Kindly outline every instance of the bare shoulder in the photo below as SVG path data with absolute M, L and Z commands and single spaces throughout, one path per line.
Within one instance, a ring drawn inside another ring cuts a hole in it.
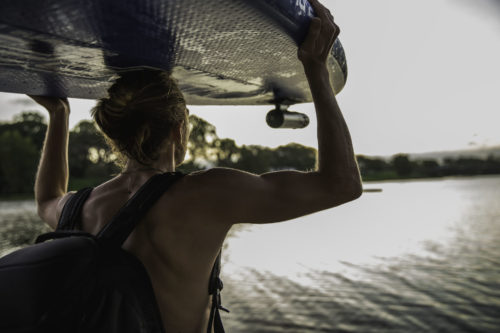
M 210 190 L 217 190 L 218 187 L 213 187 L 219 183 L 226 186 L 231 185 L 238 186 L 245 185 L 240 182 L 251 182 L 253 183 L 262 181 L 261 176 L 241 170 L 218 167 L 191 173 L 186 177 L 188 182 L 194 185 L 204 187 Z
M 77 191 L 69 191 L 71 192 L 67 192 L 64 196 L 62 196 L 57 205 L 56 211 L 56 215 L 58 221 L 62 213 L 62 211 L 64 207 L 69 200 L 76 192 Z
M 243 171 L 227 168 L 212 168 L 210 169 L 189 173 L 183 177 L 166 192 L 162 199 L 164 208 L 177 215 L 188 215 L 195 219 L 197 214 L 208 223 L 213 223 L 226 225 L 235 223 L 235 218 L 241 210 L 241 204 L 250 193 L 255 191 L 261 179 L 260 176 Z
M 257 194 L 262 195 L 271 194 L 275 185 L 267 179 L 266 174 L 259 175 L 240 170 L 228 168 L 220 168 L 218 167 L 192 173 L 184 177 L 184 183 L 186 187 L 197 193 L 204 198 L 207 203 L 211 201 L 211 204 L 221 205 L 225 202 L 228 203 L 243 199 L 247 199 L 253 195 Z
M 244 189 L 248 190 L 257 187 L 262 178 L 258 175 L 243 171 L 229 168 L 212 168 L 210 169 L 193 172 L 186 175 L 174 186 L 173 190 L 179 198 L 187 197 L 194 199 L 197 197 L 202 200 L 193 201 L 192 204 L 196 205 L 197 203 L 201 204 L 206 203 L 213 206 L 213 201 L 223 204 L 221 201 L 227 196 L 232 196 L 236 195 Z
M 67 203 L 70 198 L 75 192 L 68 192 L 62 196 L 51 199 L 46 201 L 42 203 L 38 203 L 37 206 L 38 214 L 43 221 L 47 224 L 53 229 L 56 229 L 65 204 Z

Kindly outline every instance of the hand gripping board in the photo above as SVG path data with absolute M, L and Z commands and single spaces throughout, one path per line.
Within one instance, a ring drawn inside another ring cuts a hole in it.
M 310 19 L 314 16 L 313 9 L 306 0 L 0 0 L 0 91 L 8 92 L 95 99 L 106 96 L 106 91 L 120 72 L 149 67 L 173 71 L 189 105 L 251 105 L 279 103 L 290 104 L 313 101 L 301 64 L 297 58 L 297 49 L 308 31 Z M 345 56 L 341 43 L 336 39 L 329 62 L 332 82 L 337 93 L 343 88 L 347 75 Z

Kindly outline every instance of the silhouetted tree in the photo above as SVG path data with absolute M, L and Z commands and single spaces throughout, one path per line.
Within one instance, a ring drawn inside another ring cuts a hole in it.
M 180 166 L 179 171 L 189 172 L 215 166 L 236 168 L 259 174 L 281 169 L 314 170 L 316 161 L 316 149 L 293 143 L 273 149 L 255 145 L 238 146 L 233 139 L 221 139 L 217 135 L 215 126 L 192 114 L 190 118 L 191 133 L 186 161 Z M 5 195 L 32 193 L 34 179 L 47 126 L 42 115 L 32 112 L 26 112 L 16 116 L 11 123 L 0 123 L 0 194 Z M 385 159 L 363 156 L 357 156 L 362 175 L 371 179 L 382 179 L 416 177 L 431 177 L 452 175 L 500 174 L 500 158 L 493 156 L 483 159 L 462 157 L 453 159 L 445 159 L 442 165 L 434 160 L 411 161 L 407 154 L 394 155 L 388 163 Z M 76 189 L 86 186 L 93 186 L 105 180 L 119 170 L 113 163 L 116 157 L 107 146 L 104 139 L 95 126 L 93 121 L 81 121 L 70 133 L 69 155 L 70 171 L 70 189 Z
M 441 175 L 441 170 L 440 166 L 438 162 L 434 160 L 425 160 L 421 161 L 417 164 L 418 170 L 423 176 L 430 177 L 436 177 Z
M 23 112 L 13 117 L 13 123 L 7 124 L 6 129 L 10 130 L 14 130 L 18 132 L 22 137 L 30 138 L 31 141 L 35 146 L 38 151 L 42 149 L 46 131 L 47 127 L 44 117 L 40 113 L 36 112 Z
M 191 114 L 189 118 L 191 130 L 188 146 L 187 162 L 190 161 L 200 164 L 214 162 L 217 157 L 216 153 L 214 150 L 214 142 L 218 139 L 215 126 L 214 126 L 203 119 Z
M 392 164 L 397 174 L 402 177 L 407 177 L 411 175 L 414 167 L 413 163 L 409 160 L 409 156 L 404 154 L 399 154 L 394 156 L 391 160 L 391 164 Z
M 29 193 L 33 191 L 34 179 L 39 158 L 39 152 L 29 137 L 25 137 L 15 130 L 3 131 L 0 135 L 0 193 L 5 194 L 18 194 Z
M 272 166 L 273 169 L 291 168 L 292 169 L 305 171 L 312 170 L 315 168 L 317 154 L 315 149 L 308 147 L 295 143 L 290 143 L 290 144 L 283 146 L 278 147 L 277 149 L 273 151 L 274 155 Z
M 236 144 L 234 140 L 230 139 L 217 139 L 214 143 L 214 148 L 216 153 L 217 159 L 217 165 L 221 167 L 234 167 L 235 163 L 241 158 L 240 149 Z
M 92 176 L 98 178 L 107 177 L 111 173 L 116 172 L 117 168 L 113 164 L 114 159 L 111 151 L 104 139 L 95 126 L 93 121 L 84 120 L 78 123 L 70 133 L 69 146 L 69 154 L 70 177 L 82 178 L 91 175 L 88 171 L 92 170 Z M 97 169 L 101 171 L 96 172 Z
M 364 178 L 369 177 L 375 177 L 378 175 L 393 171 L 393 166 L 384 160 L 379 158 L 369 157 L 362 155 L 357 155 L 357 159 L 361 174 Z
M 486 160 L 485 163 L 486 163 L 485 172 L 488 174 L 500 174 L 500 158 L 496 157 L 492 155 L 489 155 Z

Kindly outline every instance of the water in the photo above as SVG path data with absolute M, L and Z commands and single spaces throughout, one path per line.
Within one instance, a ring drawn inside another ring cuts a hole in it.
M 366 193 L 358 200 L 343 206 L 284 223 L 268 225 L 236 225 L 226 242 L 223 254 L 224 305 L 232 310 L 230 314 L 222 313 L 227 332 L 500 332 L 500 176 L 435 180 L 371 183 L 365 187 L 382 189 L 382 193 Z M 0 202 L 0 252 L 24 245 L 44 229 L 36 217 L 34 204 L 29 201 Z

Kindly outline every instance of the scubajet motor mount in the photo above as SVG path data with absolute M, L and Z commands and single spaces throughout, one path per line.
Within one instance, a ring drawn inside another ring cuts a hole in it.
M 273 128 L 282 128 L 295 129 L 304 128 L 308 126 L 309 122 L 309 117 L 305 114 L 296 112 L 288 111 L 289 105 L 281 104 L 278 103 L 273 110 L 267 113 L 266 121 L 269 126 Z

